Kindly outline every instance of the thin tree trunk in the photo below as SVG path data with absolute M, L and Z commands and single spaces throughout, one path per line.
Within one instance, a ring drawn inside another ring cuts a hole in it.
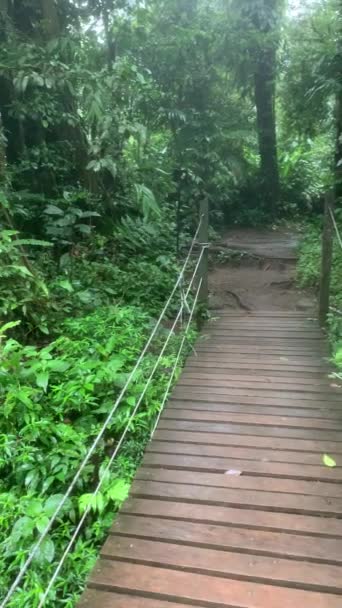
M 56 4 L 54 0 L 41 0 L 41 8 L 43 20 L 43 25 L 48 39 L 56 38 L 60 33 L 60 23 Z
M 278 166 L 276 128 L 275 107 L 275 82 L 276 50 L 272 48 L 260 50 L 256 61 L 255 78 L 255 99 L 257 114 L 257 126 L 260 158 L 261 158 L 260 168 L 262 184 L 262 193 L 268 208 L 274 215 L 280 198 L 279 173 Z

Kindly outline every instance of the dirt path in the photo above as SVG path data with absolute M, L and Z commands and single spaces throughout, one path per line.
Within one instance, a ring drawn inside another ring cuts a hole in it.
M 209 282 L 210 294 L 210 308 L 214 310 L 230 309 L 259 311 L 264 310 L 290 310 L 313 311 L 315 307 L 315 299 L 312 293 L 298 289 L 295 282 L 298 245 L 300 241 L 300 235 L 283 229 L 272 230 L 237 229 L 226 232 L 220 242 L 212 247 L 211 260 L 211 270 Z M 236 252 L 236 259 L 228 260 L 229 254 L 232 250 Z

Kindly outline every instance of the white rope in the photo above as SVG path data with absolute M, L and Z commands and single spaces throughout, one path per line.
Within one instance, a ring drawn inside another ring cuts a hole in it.
M 107 427 L 111 421 L 122 399 L 149 347 L 179 286 L 182 280 L 198 236 L 202 221 L 201 217 L 187 256 L 181 271 L 173 289 L 160 315 L 148 340 L 126 382 L 105 421 L 100 431 L 79 467 L 72 481 L 66 491 L 61 501 L 55 510 L 48 523 L 35 544 L 21 568 L 0 606 L 0 608 L 4 608 L 19 585 L 22 579 L 33 560 L 39 548 L 45 539 L 56 519 L 62 510 L 78 481 L 82 473 L 103 436 Z M 203 249 L 201 250 L 200 260 L 203 254 Z
M 337 237 L 339 244 L 342 250 L 342 239 L 340 234 L 339 229 L 336 222 L 335 216 L 331 208 L 329 206 L 329 210 L 334 227 Z
M 151 373 L 148 379 L 136 405 L 129 419 L 118 443 L 115 448 L 111 457 L 106 466 L 94 492 L 93 496 L 97 495 L 108 472 L 117 454 L 120 449 L 131 424 L 139 408 L 149 386 L 162 358 L 176 326 L 183 313 L 184 303 L 182 303 L 175 320 L 170 330 Z M 91 508 L 89 504 L 78 524 L 59 562 L 49 583 L 39 603 L 38 608 L 42 608 L 55 582 L 72 547 L 76 540 L 86 518 Z M 181 352 L 180 348 L 178 352 L 175 365 L 173 369 L 171 380 L 169 380 L 163 400 L 163 406 L 166 400 Z M 195 309 L 202 280 L 201 278 L 197 291 L 194 304 L 191 312 L 191 316 L 186 329 L 187 332 Z M 191 289 L 199 266 L 198 262 L 185 296 L 189 295 Z M 180 347 L 183 347 L 186 335 L 185 333 Z
M 153 436 L 157 427 L 167 399 L 171 388 L 172 384 L 178 365 L 179 360 L 182 353 L 185 341 L 192 322 L 192 321 L 199 295 L 203 280 L 203 278 L 201 278 L 199 283 L 193 304 L 192 308 L 190 312 L 188 322 L 180 345 L 169 381 L 164 396 L 158 415 L 151 434 L 151 440 Z

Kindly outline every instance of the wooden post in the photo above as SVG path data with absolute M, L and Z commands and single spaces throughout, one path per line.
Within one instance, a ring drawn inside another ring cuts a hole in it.
M 206 248 L 203 253 L 203 254 L 199 270 L 199 275 L 202 280 L 202 282 L 199 294 L 199 301 L 201 308 L 205 307 L 206 309 L 208 306 L 208 298 L 209 294 L 208 285 L 208 248 Z M 199 243 L 204 244 L 208 244 L 209 234 L 209 206 L 208 197 L 204 196 L 200 204 L 200 212 L 201 224 L 198 237 Z
M 334 211 L 334 193 L 331 191 L 326 194 L 325 203 L 324 224 L 322 242 L 322 259 L 320 284 L 319 305 L 319 319 L 321 326 L 325 325 L 327 320 L 327 316 L 329 312 L 330 296 L 331 273 L 333 254 L 333 230 L 334 230 L 331 213 Z

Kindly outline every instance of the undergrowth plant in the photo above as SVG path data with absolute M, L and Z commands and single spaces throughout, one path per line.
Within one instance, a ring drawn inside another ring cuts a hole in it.
M 2 549 L 0 561 L 0 595 L 6 590 L 38 536 L 44 529 L 108 415 L 146 341 L 154 320 L 139 307 L 101 307 L 90 315 L 67 320 L 63 325 L 63 334 L 43 348 L 23 344 L 5 335 L 13 329 L 11 323 L 4 327 L 1 336 L 0 393 L 3 404 L 0 421 L 0 537 Z M 13 608 L 35 607 L 81 515 L 88 506 L 90 510 L 85 527 L 68 560 L 46 606 L 71 606 L 84 584 L 85 576 L 93 564 L 98 547 L 119 506 L 126 497 L 132 477 L 141 457 L 159 409 L 182 336 L 174 335 L 139 409 L 132 421 L 123 447 L 95 499 L 93 492 L 143 390 L 168 331 L 162 328 L 142 362 L 103 437 L 56 522 L 40 547 L 23 585 L 9 605 Z
M 321 238 L 322 228 L 321 223 L 319 220 L 306 224 L 304 230 L 304 238 L 301 246 L 298 267 L 298 282 L 301 287 L 313 287 L 318 295 L 321 269 L 321 257 L 322 247 Z M 342 291 L 341 287 L 342 283 L 342 250 L 336 238 L 334 244 L 331 283 L 331 312 L 328 319 L 328 332 L 332 350 L 333 359 L 336 365 L 342 369 Z M 336 215 L 340 228 L 342 224 L 339 211 Z

